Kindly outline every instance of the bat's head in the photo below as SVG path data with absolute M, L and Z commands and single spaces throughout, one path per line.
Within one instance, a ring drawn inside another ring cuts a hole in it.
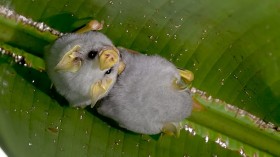
M 84 92 L 84 95 L 89 94 L 91 101 L 92 106 L 100 99 L 107 95 L 107 94 L 112 87 L 116 80 L 118 72 L 120 65 L 120 54 L 118 50 L 107 37 L 103 34 L 99 32 L 93 31 L 88 32 L 80 34 L 68 34 L 58 39 L 53 45 L 50 52 L 49 56 L 47 60 L 51 60 L 48 67 L 48 71 L 52 71 L 58 75 L 62 79 L 59 81 L 65 81 L 65 86 L 69 85 L 71 89 L 75 89 L 79 92 Z

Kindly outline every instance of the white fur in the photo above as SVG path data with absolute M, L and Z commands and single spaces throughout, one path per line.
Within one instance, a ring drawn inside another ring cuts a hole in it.
M 99 69 L 97 55 L 94 60 L 90 60 L 87 56 L 89 51 L 94 50 L 100 51 L 105 46 L 113 46 L 112 42 L 104 35 L 98 32 L 91 31 L 83 34 L 73 34 L 75 33 L 65 35 L 58 39 L 45 54 L 46 65 L 46 69 L 48 74 L 54 85 L 57 91 L 67 99 L 72 106 L 85 106 L 91 104 L 90 89 L 91 85 L 101 79 L 105 77 L 110 77 L 115 82 L 117 74 L 117 69 L 114 69 L 112 73 L 108 75 L 104 75 L 108 68 L 102 71 Z M 82 49 L 78 50 L 81 55 L 82 60 L 82 64 L 81 69 L 74 73 L 68 72 L 56 71 L 54 68 L 59 62 L 62 58 L 66 52 L 73 48 L 76 45 L 80 45 Z
M 122 49 L 121 50 L 122 58 L 126 65 L 126 67 L 122 74 L 118 77 L 117 81 L 107 97 L 105 97 L 98 109 L 99 113 L 116 121 L 122 127 L 138 133 L 149 134 L 156 134 L 161 132 L 164 124 L 166 123 L 173 122 L 177 123 L 190 115 L 192 108 L 192 99 L 189 90 L 180 91 L 173 88 L 172 83 L 176 77 L 179 81 L 181 78 L 175 66 L 166 60 L 158 56 L 147 56 L 140 54 L 131 54 Z

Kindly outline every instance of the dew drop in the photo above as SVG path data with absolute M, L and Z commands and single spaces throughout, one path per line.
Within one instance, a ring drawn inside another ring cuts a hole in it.
M 212 99 L 212 96 L 210 96 L 206 99 L 209 101 L 213 100 Z
M 180 25 L 175 25 L 175 28 L 177 29 L 182 26 Z
M 83 115 L 80 115 L 80 120 L 82 120 L 83 119 Z
M 209 137 L 207 135 L 205 138 L 205 142 L 208 143 L 209 139 Z
M 246 156 L 246 155 L 243 149 L 241 148 L 239 152 L 241 156 L 247 157 Z
M 27 144 L 30 146 L 32 146 L 32 143 L 30 142 Z
M 218 103 L 220 102 L 220 99 L 215 99 L 215 102 Z
M 224 84 L 224 79 L 222 79 L 220 83 L 223 87 Z
M 197 92 L 196 88 L 192 87 L 191 90 L 192 93 L 196 93 Z
M 36 27 L 40 30 L 42 31 L 44 28 L 44 23 L 40 22 L 41 23 L 37 23 Z

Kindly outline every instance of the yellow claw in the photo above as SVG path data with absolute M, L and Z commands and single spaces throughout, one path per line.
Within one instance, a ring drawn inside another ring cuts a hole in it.
M 106 78 L 91 85 L 90 96 L 91 96 L 92 104 L 91 102 L 91 107 L 95 107 L 94 106 L 97 102 L 99 100 L 103 97 L 104 97 L 106 93 L 107 93 L 113 82 L 112 79 L 108 78 Z
M 192 82 L 194 78 L 194 76 L 193 72 L 192 72 L 188 70 L 184 70 L 178 69 L 180 75 L 185 82 L 188 83 Z
M 73 48 L 66 53 L 55 67 L 55 70 L 60 71 L 62 71 L 73 72 L 73 73 L 78 71 L 80 68 L 82 64 L 82 62 L 77 56 L 77 52 L 80 48 L 80 46 L 79 45 L 75 45 Z
M 84 33 L 90 31 L 95 31 L 103 29 L 104 21 L 101 21 L 101 23 L 96 20 L 92 20 L 83 27 L 77 31 L 75 32 L 78 33 Z
M 119 60 L 119 53 L 117 49 L 113 47 L 114 48 L 106 49 L 102 50 L 99 55 L 99 62 L 100 70 L 103 70 L 108 69 L 114 66 Z
M 179 123 L 178 124 L 176 123 L 168 123 L 164 124 L 164 125 L 162 129 L 162 133 L 166 134 L 166 135 L 178 137 L 180 136 L 180 131 L 181 127 Z
M 183 90 L 187 88 L 188 86 L 184 81 L 180 80 L 179 81 L 176 77 L 173 81 L 173 87 L 178 90 Z

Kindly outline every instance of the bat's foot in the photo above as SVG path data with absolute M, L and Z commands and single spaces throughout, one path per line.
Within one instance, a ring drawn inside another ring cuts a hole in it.
M 176 77 L 173 81 L 173 87 L 177 90 L 185 90 L 188 86 L 184 81 L 180 80 L 179 81 Z
M 163 128 L 162 129 L 162 133 L 165 135 L 173 136 L 178 137 L 180 136 L 180 130 L 181 128 L 179 123 L 173 123 L 172 122 L 164 124 Z
M 187 83 L 191 83 L 193 81 L 194 77 L 194 76 L 193 72 L 188 70 L 184 70 L 178 69 L 180 75 L 183 80 Z
M 91 31 L 96 31 L 101 30 L 103 29 L 104 21 L 98 22 L 100 21 L 94 20 L 92 20 L 83 27 L 74 33 L 83 33 Z

